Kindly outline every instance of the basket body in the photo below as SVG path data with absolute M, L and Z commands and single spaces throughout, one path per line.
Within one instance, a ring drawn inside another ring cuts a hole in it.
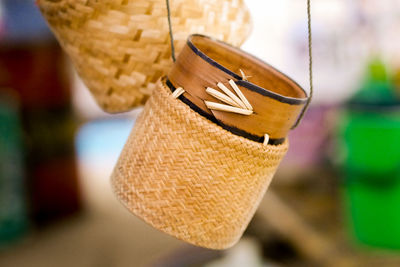
M 38 5 L 60 43 L 72 60 L 80 76 L 92 93 L 97 102 L 105 111 L 115 113 L 129 110 L 136 106 L 144 103 L 155 86 L 156 81 L 169 70 L 172 64 L 168 31 L 167 14 L 165 0 L 103 0 L 99 1 L 91 0 L 39 0 Z M 173 0 L 171 4 L 171 12 L 175 41 L 176 53 L 180 51 L 190 33 L 206 33 L 211 36 L 224 40 L 236 46 L 240 45 L 246 38 L 250 31 L 250 19 L 248 11 L 242 0 Z
M 119 200 L 132 212 L 154 227 L 189 243 L 213 249 L 224 249 L 233 245 L 238 241 L 254 214 L 280 162 L 289 147 L 287 141 L 280 145 L 264 145 L 230 133 L 197 113 L 181 101 L 172 97 L 170 89 L 160 82 L 150 98 L 130 135 L 112 175 L 112 186 Z

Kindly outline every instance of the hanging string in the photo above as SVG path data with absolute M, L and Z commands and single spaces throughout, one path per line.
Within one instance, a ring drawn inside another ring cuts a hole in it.
M 169 0 L 166 0 L 167 12 L 168 19 L 169 31 L 171 47 L 171 56 L 174 63 L 176 61 L 175 52 L 174 42 L 172 26 L 171 19 L 170 5 Z
M 295 124 L 292 128 L 293 129 L 297 127 L 303 118 L 310 105 L 313 95 L 313 68 L 312 47 L 312 39 L 311 18 L 311 6 L 310 1 L 312 0 L 307 0 L 307 10 L 308 30 L 308 44 L 309 64 L 309 85 L 310 89 L 309 96 L 307 102 L 304 107 Z
M 307 101 L 305 105 L 296 122 L 292 128 L 293 129 L 297 127 L 303 118 L 305 114 L 308 109 L 313 97 L 313 69 L 312 46 L 312 39 L 311 16 L 311 0 L 307 0 L 307 16 L 308 38 L 308 43 L 309 65 L 309 88 L 310 86 L 309 96 Z M 168 17 L 169 31 L 171 46 L 171 56 L 173 61 L 176 62 L 173 34 L 171 19 L 170 5 L 169 0 L 166 0 L 167 11 Z

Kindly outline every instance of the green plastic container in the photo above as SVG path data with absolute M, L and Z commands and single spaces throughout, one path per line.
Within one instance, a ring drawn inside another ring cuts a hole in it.
M 345 154 L 344 169 L 344 201 L 349 221 L 349 225 L 357 240 L 368 245 L 392 249 L 400 249 L 400 112 L 393 108 L 389 109 L 384 110 L 374 110 L 370 111 L 350 110 L 343 117 L 342 126 L 342 150 Z
M 344 189 L 344 197 L 348 222 L 352 233 L 357 240 L 362 243 L 371 246 L 389 249 L 400 249 L 400 173 L 387 173 L 387 178 L 383 179 L 382 174 L 375 176 L 370 173 L 360 173 L 348 171 L 346 175 L 346 181 Z
M 400 106 L 398 111 L 389 109 L 372 112 L 362 111 L 349 111 L 344 115 L 342 123 L 342 139 L 344 143 L 345 165 L 358 171 L 379 173 L 380 172 L 386 172 L 400 168 Z
M 374 60 L 369 66 L 367 77 L 362 87 L 349 102 L 342 117 L 340 128 L 341 149 L 343 161 L 344 183 L 344 203 L 350 227 L 355 237 L 359 242 L 372 246 L 390 249 L 400 249 L 400 102 L 396 97 L 392 86 L 389 81 L 387 73 L 381 62 Z

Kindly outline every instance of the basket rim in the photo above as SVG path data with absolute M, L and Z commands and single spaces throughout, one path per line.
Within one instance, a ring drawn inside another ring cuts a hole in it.
M 226 124 L 221 121 L 219 121 L 214 117 L 205 112 L 200 108 L 183 95 L 180 95 L 179 99 L 197 113 L 212 122 L 218 125 L 229 132 L 234 134 L 245 138 L 258 143 L 263 143 L 265 137 L 260 137 L 256 135 L 247 132 L 239 128 Z M 283 144 L 287 137 L 283 137 L 281 138 L 269 138 L 269 145 L 278 145 Z M 168 87 L 172 93 L 176 88 L 168 78 L 166 78 L 164 86 Z
M 301 105 L 305 104 L 308 100 L 309 96 L 305 90 L 295 81 L 274 67 L 262 60 L 253 55 L 246 52 L 223 41 L 216 39 L 212 37 L 201 34 L 191 34 L 187 39 L 187 44 L 190 49 L 197 55 L 202 59 L 211 65 L 217 68 L 231 76 L 237 79 L 237 84 L 257 93 L 266 96 L 270 97 L 280 102 L 292 105 Z M 204 52 L 194 44 L 193 39 L 195 38 L 202 38 L 210 40 L 221 46 L 229 49 L 235 53 L 239 53 L 243 54 L 257 62 L 274 71 L 275 71 L 284 78 L 290 81 L 304 93 L 305 97 L 301 98 L 286 96 L 280 94 L 259 86 L 244 79 L 239 75 L 230 70 L 211 58 Z
M 217 129 L 222 131 L 226 134 L 231 136 L 236 140 L 234 143 L 228 144 L 233 146 L 238 144 L 238 142 L 243 145 L 251 146 L 254 149 L 261 151 L 277 152 L 282 149 L 287 150 L 289 143 L 288 137 L 283 138 L 282 142 L 278 142 L 275 144 L 270 144 L 265 145 L 261 143 L 244 136 L 236 134 L 209 119 L 190 107 L 187 103 L 185 103 L 179 99 L 176 99 L 169 96 L 173 95 L 171 90 L 167 84 L 167 76 L 162 76 L 157 82 L 157 89 L 153 90 L 153 94 L 157 94 L 164 98 L 166 102 L 170 104 L 175 106 L 175 109 L 183 109 L 187 110 L 194 115 L 195 121 L 191 121 L 197 125 L 201 122 L 200 121 L 217 127 Z

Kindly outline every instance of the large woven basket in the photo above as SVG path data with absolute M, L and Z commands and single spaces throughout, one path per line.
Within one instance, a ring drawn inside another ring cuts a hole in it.
M 238 241 L 254 214 L 280 162 L 289 147 L 287 141 L 280 145 L 264 145 L 233 134 L 200 115 L 178 99 L 172 98 L 170 89 L 161 82 L 145 106 L 121 154 L 112 176 L 112 186 L 119 200 L 132 212 L 154 227 L 185 241 L 200 246 L 216 249 L 223 249 L 231 246 Z
M 159 82 L 130 135 L 112 175 L 112 186 L 118 198 L 129 210 L 156 228 L 195 245 L 216 249 L 222 249 L 232 246 L 240 237 L 250 221 L 278 166 L 288 148 L 287 133 L 295 123 L 307 100 L 307 95 L 301 87 L 286 76 L 267 64 L 238 49 L 216 40 L 200 35 L 189 36 L 187 43 L 167 76 Z M 236 73 L 249 74 L 251 82 Z
M 168 33 L 167 13 L 165 0 L 38 0 L 39 7 L 60 43 L 71 58 L 80 76 L 91 91 L 97 102 L 104 110 L 112 113 L 126 111 L 136 106 L 144 103 L 155 86 L 156 81 L 169 70 L 172 63 Z M 206 33 L 232 44 L 238 46 L 246 39 L 250 30 L 250 19 L 248 11 L 242 0 L 171 0 L 171 13 L 174 32 L 176 51 L 180 52 L 189 33 Z

